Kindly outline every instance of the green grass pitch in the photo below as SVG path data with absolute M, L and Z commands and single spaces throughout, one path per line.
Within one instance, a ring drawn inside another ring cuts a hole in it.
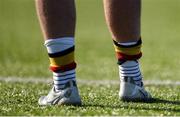
M 166 85 L 162 86 L 152 85 L 148 85 L 147 88 L 156 99 L 150 103 L 136 103 L 119 101 L 118 96 L 118 85 L 98 85 L 86 86 L 82 84 L 79 84 L 79 88 L 82 96 L 83 104 L 81 107 L 66 106 L 44 107 L 38 107 L 37 100 L 40 95 L 47 94 L 50 88 L 47 84 L 35 83 L 9 83 L 0 81 L 0 116 L 7 115 L 61 115 L 59 116 L 71 115 L 141 115 L 145 116 L 150 115 L 166 116 L 180 115 L 180 85 L 174 86 Z M 45 48 L 43 45 L 43 39 L 36 16 L 33 0 L 0 0 L 0 51 L 1 55 L 0 60 L 0 77 L 41 78 L 41 79 L 50 78 L 51 74 L 48 69 L 48 65 L 49 63 Z M 143 0 L 142 7 L 142 26 L 143 52 L 143 57 L 141 60 L 141 65 L 145 80 L 161 80 L 163 81 L 170 80 L 175 82 L 180 80 L 180 53 L 179 55 L 180 47 L 180 14 L 177 12 L 180 11 L 180 0 Z M 102 0 L 76 0 L 77 8 L 76 53 L 76 60 L 78 64 L 77 73 L 78 80 L 84 79 L 93 80 L 118 80 L 117 66 L 111 39 L 110 35 L 104 21 Z
M 173 116 L 180 115 L 180 93 L 179 95 L 180 86 L 148 86 L 147 89 L 152 92 L 156 99 L 156 100 L 148 103 L 144 103 L 136 102 L 137 103 L 129 102 L 123 102 L 119 101 L 118 96 L 118 85 L 113 86 L 107 85 L 108 86 L 98 85 L 89 86 L 85 85 L 79 85 L 81 96 L 83 101 L 83 105 L 79 107 L 69 106 L 54 106 L 42 107 L 38 106 L 37 101 L 40 95 L 47 94 L 50 87 L 45 84 L 35 84 L 29 83 L 25 84 L 19 83 L 12 83 L 8 84 L 2 81 L 0 84 L 1 87 L 0 92 L 2 92 L 0 96 L 1 109 L 0 110 L 1 115 L 19 115 L 17 116 L 24 115 L 52 115 L 50 116 L 58 115 L 62 116 L 63 115 L 70 116 L 83 115 L 81 116 L 89 115 L 93 116 L 94 115 L 131 115 L 135 116 L 140 115 L 148 116 L 149 115 L 158 116 L 156 115 L 163 116 Z

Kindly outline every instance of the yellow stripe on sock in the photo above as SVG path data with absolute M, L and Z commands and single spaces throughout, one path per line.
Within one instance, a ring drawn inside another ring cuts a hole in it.
M 118 52 L 128 55 L 136 55 L 140 53 L 141 51 L 141 45 L 133 47 L 127 48 L 119 47 L 115 45 L 114 44 L 115 51 Z
M 50 66 L 63 66 L 73 62 L 74 60 L 74 52 L 72 52 L 64 56 L 60 57 L 53 58 L 49 58 L 50 60 Z

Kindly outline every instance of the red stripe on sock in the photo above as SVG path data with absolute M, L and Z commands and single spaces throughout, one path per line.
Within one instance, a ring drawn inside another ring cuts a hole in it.
M 128 55 L 118 52 L 116 52 L 116 56 L 118 59 L 119 60 L 138 60 L 140 57 L 141 59 L 142 53 L 140 53 L 136 55 Z
M 54 72 L 58 72 L 61 71 L 62 72 L 71 70 L 76 68 L 76 63 L 74 62 L 72 63 L 70 63 L 70 64 L 58 67 L 54 66 L 50 66 L 50 70 Z

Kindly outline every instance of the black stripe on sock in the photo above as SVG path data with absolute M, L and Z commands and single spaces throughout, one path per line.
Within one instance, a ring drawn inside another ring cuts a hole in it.
M 121 69 L 122 72 L 125 72 L 128 71 L 126 72 L 131 71 L 139 70 L 139 68 L 134 68 L 136 69 L 126 69 L 128 70 Z
M 113 40 L 113 41 L 116 46 L 124 48 L 128 48 L 138 46 L 142 44 L 142 42 L 141 37 L 137 42 L 136 44 L 130 45 L 122 45 L 117 42 Z
M 135 76 L 133 76 L 134 78 L 137 77 L 136 78 L 141 76 L 141 72 L 139 75 Z
M 141 73 L 135 76 L 133 76 L 123 75 L 125 76 L 121 75 L 120 76 L 125 78 L 126 77 L 130 78 L 128 77 L 133 78 L 137 77 L 135 78 L 137 78 L 141 76 Z
M 134 74 L 140 73 L 140 71 L 136 72 L 128 73 L 124 73 L 120 72 L 121 74 L 126 76 Z
M 75 79 L 75 77 L 72 77 L 64 79 L 58 79 L 60 80 L 53 79 L 56 81 L 64 81 L 68 80 Z M 57 85 L 59 84 L 54 84 Z
M 66 76 L 75 74 L 75 72 L 73 73 L 71 73 L 63 75 L 54 75 L 52 76 L 59 77 L 65 77 Z
M 54 53 L 50 54 L 52 53 L 48 53 L 49 57 L 53 58 L 58 57 L 60 57 L 68 54 L 74 51 L 75 50 L 75 46 L 73 46 L 65 50 L 60 52 Z
M 121 67 L 126 69 L 127 68 L 134 68 L 138 66 L 138 64 L 131 66 L 121 66 Z

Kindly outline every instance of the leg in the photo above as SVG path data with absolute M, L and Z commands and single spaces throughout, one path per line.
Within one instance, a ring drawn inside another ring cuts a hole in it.
M 75 29 L 75 23 L 76 19 L 75 10 L 75 5 L 74 0 L 36 0 L 36 5 L 37 11 L 39 18 L 39 19 L 43 33 L 45 39 L 53 39 L 63 37 L 74 37 Z
M 76 78 L 75 80 L 76 75 L 75 72 L 76 64 L 74 60 L 74 49 L 75 45 L 74 44 L 75 22 L 75 4 L 74 0 L 36 0 L 36 6 L 42 31 L 45 39 L 45 45 L 47 48 L 48 53 L 50 61 L 50 68 L 53 74 L 53 84 L 54 84 L 53 88 L 49 93 L 47 96 L 44 96 L 39 99 L 39 104 L 42 105 L 66 104 L 81 104 L 81 102 L 76 83 Z
M 141 57 L 142 53 L 141 52 L 141 42 L 142 44 L 140 37 L 140 16 L 141 4 L 141 0 L 104 0 L 104 5 L 106 20 L 112 36 L 117 57 L 119 66 L 119 73 L 121 81 L 121 84 L 120 91 L 119 95 L 121 99 L 130 100 L 138 99 L 139 100 L 150 99 L 151 95 L 147 92 L 146 92 L 143 86 L 141 71 L 140 72 L 139 64 L 137 60 Z
M 140 37 L 140 12 L 141 0 L 104 0 L 104 5 L 106 20 L 113 38 L 115 40 L 122 43 L 125 42 L 131 42 L 138 41 Z

